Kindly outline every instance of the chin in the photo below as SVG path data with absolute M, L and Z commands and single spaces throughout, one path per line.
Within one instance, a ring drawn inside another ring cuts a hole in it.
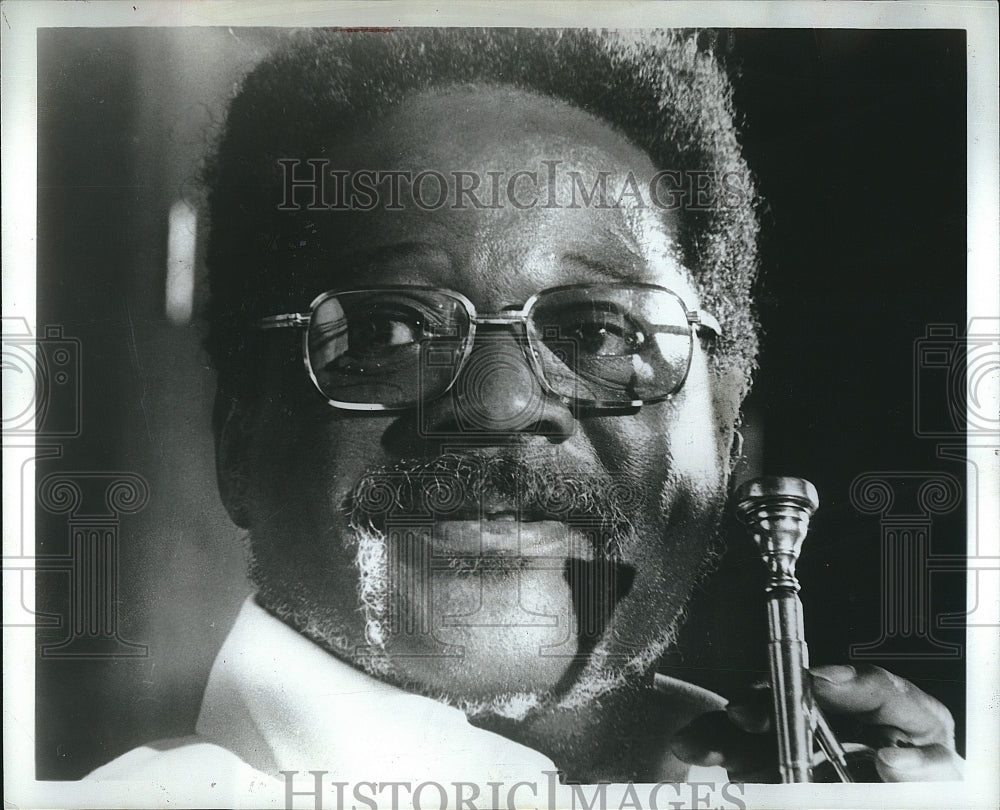
M 406 575 L 405 566 L 393 585 L 392 607 L 399 612 L 389 620 L 394 631 L 385 646 L 392 660 L 413 680 L 472 701 L 503 693 L 551 691 L 559 684 L 579 649 L 570 589 L 561 560 L 514 565 L 508 559 L 498 568 L 493 557 L 490 566 L 471 571 L 443 564 L 420 576 Z

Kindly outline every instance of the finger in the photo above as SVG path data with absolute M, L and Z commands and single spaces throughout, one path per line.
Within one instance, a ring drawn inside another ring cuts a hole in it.
M 863 714 L 866 724 L 893 727 L 900 730 L 917 746 L 936 744 L 954 747 L 954 723 L 950 713 L 941 703 L 909 682 L 879 667 L 871 666 L 854 667 L 835 665 L 816 667 L 810 671 L 814 695 L 822 710 L 836 713 Z
M 673 753 L 683 761 L 696 765 L 725 767 L 732 778 L 744 781 L 751 775 L 769 774 L 774 765 L 776 745 L 772 739 L 748 732 L 735 726 L 723 710 L 703 714 L 675 735 L 672 744 Z
M 962 761 L 952 748 L 939 744 L 920 747 L 891 747 L 878 750 L 875 760 L 877 770 L 883 781 L 890 782 L 919 781 L 957 781 L 963 778 Z
M 745 694 L 730 702 L 725 709 L 728 718 L 736 727 L 751 733 L 760 734 L 769 731 L 772 727 L 773 699 L 768 685 L 754 686 Z
M 864 744 L 875 750 L 888 747 L 914 747 L 909 735 L 897 728 L 890 726 L 867 725 L 861 728 L 855 735 L 860 743 Z

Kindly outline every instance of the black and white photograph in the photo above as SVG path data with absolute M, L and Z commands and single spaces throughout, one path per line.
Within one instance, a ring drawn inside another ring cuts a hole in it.
M 993 807 L 1000 801 L 1000 182 L 996 4 L 846 3 L 131 3 L 3 3 L 4 794 L 6 807 L 534 810 Z

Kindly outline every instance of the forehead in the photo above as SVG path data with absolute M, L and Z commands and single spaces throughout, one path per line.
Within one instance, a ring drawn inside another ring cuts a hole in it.
M 333 145 L 336 165 L 354 175 L 359 172 L 407 172 L 409 177 L 435 174 L 422 187 L 434 199 L 442 176 L 450 184 L 447 202 L 438 208 L 417 204 L 403 191 L 397 211 L 382 206 L 341 217 L 336 227 L 337 252 L 353 275 L 350 285 L 408 283 L 447 286 L 464 293 L 480 306 L 517 304 L 544 287 L 573 283 L 630 280 L 662 284 L 690 297 L 693 293 L 688 274 L 677 259 L 674 212 L 637 203 L 636 196 L 625 192 L 629 182 L 643 194 L 657 170 L 647 154 L 606 123 L 569 104 L 506 86 L 476 85 L 424 91 L 410 96 L 386 115 Z M 456 185 L 475 186 L 473 194 L 459 197 Z
M 554 150 L 557 154 L 548 156 L 570 160 L 577 158 L 641 170 L 652 166 L 649 157 L 606 122 L 566 102 L 505 85 L 470 84 L 422 91 L 412 94 L 382 119 L 375 132 L 369 132 L 367 142 L 379 149 L 389 144 L 414 159 L 436 154 L 440 146 L 447 145 L 448 153 L 458 158 L 483 159 L 497 168 L 509 167 L 509 160 L 523 157 L 523 150 Z

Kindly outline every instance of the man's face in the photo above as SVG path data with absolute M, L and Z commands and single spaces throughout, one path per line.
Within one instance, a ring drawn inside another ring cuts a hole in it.
M 550 701 L 577 703 L 648 667 L 668 643 L 688 594 L 705 567 L 724 497 L 729 451 L 743 378 L 710 373 L 704 344 L 697 340 L 684 387 L 668 401 L 612 411 L 581 408 L 545 392 L 528 362 L 522 334 L 514 327 L 482 326 L 462 374 L 449 393 L 402 412 L 350 412 L 330 407 L 311 386 L 299 362 L 289 361 L 285 334 L 269 333 L 276 346 L 265 373 L 265 396 L 235 412 L 222 438 L 219 469 L 232 509 L 252 531 L 253 575 L 265 605 L 337 654 L 411 688 L 471 706 L 512 713 Z M 645 184 L 655 171 L 648 157 L 610 128 L 573 108 L 511 89 L 480 87 L 414 95 L 379 123 L 337 143 L 331 153 L 339 169 L 473 172 L 485 180 L 492 173 L 538 172 L 537 186 L 521 186 L 519 200 L 540 199 L 535 207 L 454 205 L 454 194 L 438 209 L 404 203 L 403 210 L 315 212 L 316 233 L 332 256 L 326 289 L 361 289 L 404 284 L 444 288 L 461 293 L 483 314 L 519 307 L 539 290 L 567 284 L 652 283 L 675 291 L 691 310 L 701 306 L 694 285 L 677 258 L 670 213 L 631 205 L 544 208 L 549 192 L 543 160 L 559 160 L 555 191 L 568 200 L 576 170 L 588 189 L 604 170 L 614 202 L 628 172 Z M 392 323 L 381 326 L 390 343 L 406 336 Z M 459 502 L 441 503 L 449 489 L 466 493 Z M 427 492 L 430 498 L 399 498 L 398 492 Z

